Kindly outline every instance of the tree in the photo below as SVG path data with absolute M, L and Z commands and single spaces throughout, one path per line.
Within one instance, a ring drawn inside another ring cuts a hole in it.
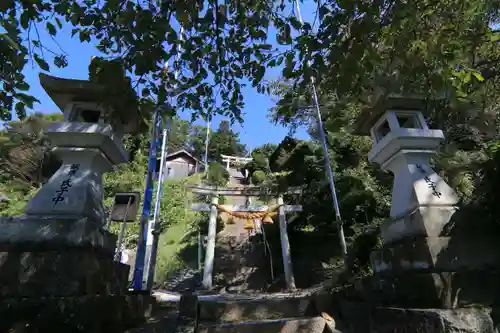
M 210 139 L 209 148 L 209 158 L 217 161 L 221 161 L 222 159 L 221 155 L 244 156 L 246 155 L 246 149 L 245 145 L 240 143 L 239 139 L 239 135 L 231 130 L 228 121 L 221 121 L 218 128 L 216 132 L 213 132 Z
M 225 167 L 219 163 L 215 162 L 217 163 L 212 163 L 209 165 L 207 179 L 207 183 L 214 186 L 223 187 L 228 183 L 230 177 L 229 173 Z
M 259 185 L 263 183 L 266 179 L 266 175 L 263 171 L 259 170 L 257 170 L 251 174 L 251 183 L 254 185 Z
M 205 143 L 207 132 L 206 127 L 197 125 L 193 125 L 191 129 L 189 141 L 189 149 L 192 155 L 201 161 L 204 161 L 205 151 Z M 209 139 L 210 141 L 210 136 L 214 133 L 210 133 Z
M 2 133 L 5 140 L 0 141 L 0 154 L 1 158 L 0 167 L 2 181 L 17 181 L 28 187 L 33 186 L 39 186 L 49 178 L 59 168 L 60 163 L 50 151 L 51 146 L 44 132 L 53 121 L 62 121 L 62 114 L 53 114 L 47 115 L 36 113 L 21 121 L 12 121 L 8 123 Z
M 0 21 L 5 32 L 0 35 L 1 113 L 2 119 L 10 119 L 12 109 L 22 118 L 25 114 L 25 108 L 31 106 L 37 99 L 25 93 L 29 88 L 21 72 L 30 57 L 44 71 L 50 71 L 50 60 L 58 67 L 66 66 L 68 61 L 63 50 L 52 50 L 40 40 L 38 30 L 45 29 L 50 36 L 55 37 L 64 24 L 73 25 L 72 34 L 78 36 L 81 42 L 97 42 L 98 50 L 113 58 L 138 80 L 144 97 L 153 98 L 159 104 L 164 103 L 168 95 L 176 96 L 179 108 L 189 108 L 196 114 L 226 114 L 233 120 L 241 120 L 241 108 L 243 104 L 241 91 L 243 77 L 254 76 L 253 84 L 258 86 L 266 69 L 261 63 L 269 59 L 273 47 L 265 42 L 273 3 L 264 1 L 230 1 L 220 6 L 215 0 L 205 3 L 197 0 L 183 1 L 151 1 L 145 2 L 123 1 L 103 1 L 91 0 L 86 2 L 39 0 L 28 2 L 17 0 L 9 0 L 0 6 Z M 174 68 L 180 68 L 178 76 L 164 70 L 164 63 L 175 57 L 180 49 L 182 54 L 174 64 Z M 180 24 L 185 32 L 182 38 L 174 28 L 176 23 Z M 216 97 L 219 93 L 223 103 L 217 104 Z M 159 83 L 160 79 L 168 82 L 168 86 Z M 52 54 L 52 59 L 44 56 Z
M 391 199 L 392 176 L 381 171 L 379 167 L 370 165 L 367 160 L 367 154 L 371 147 L 371 138 L 353 135 L 351 126 L 364 104 L 355 96 L 341 97 L 324 86 L 319 91 L 319 102 L 325 129 L 330 162 L 333 168 L 339 205 L 349 245 L 349 265 L 353 268 L 369 267 L 369 254 L 378 244 L 378 226 L 388 215 Z M 444 131 L 447 141 L 438 157 L 434 160 L 435 168 L 458 193 L 465 211 L 474 206 L 477 216 L 484 216 L 493 223 L 496 212 L 490 209 L 495 205 L 485 198 L 497 198 L 492 192 L 493 186 L 486 185 L 485 176 L 494 179 L 499 176 L 494 166 L 499 156 L 492 153 L 487 148 L 492 140 L 498 140 L 499 131 L 496 125 L 499 113 L 496 103 L 500 95 L 489 90 L 487 85 L 495 83 L 490 81 L 479 89 L 471 89 L 465 97 L 471 101 L 480 101 L 476 105 L 455 103 L 453 96 L 435 105 L 430 103 L 426 114 L 427 120 L 432 128 L 439 128 Z M 301 203 L 305 210 L 293 224 L 300 226 L 311 226 L 320 230 L 328 229 L 335 219 L 331 197 L 324 168 L 323 153 L 314 110 L 310 111 L 314 106 L 310 94 L 285 83 L 280 83 L 281 95 L 277 107 L 270 111 L 275 121 L 292 126 L 308 124 L 312 142 L 305 144 L 287 137 L 270 158 L 271 170 L 276 171 L 287 170 L 291 173 L 284 178 L 288 185 L 307 184 Z M 486 213 L 484 207 L 490 207 Z M 482 98 L 485 93 L 489 98 Z M 483 195 L 481 191 L 491 194 Z
M 222 160 L 221 154 L 236 156 L 246 156 L 246 149 L 245 145 L 240 143 L 238 132 L 237 134 L 230 129 L 230 125 L 228 121 L 221 121 L 218 127 L 217 131 L 210 131 L 209 135 L 208 158 L 209 163 L 214 161 L 221 162 Z M 200 160 L 204 160 L 205 151 L 206 127 L 202 126 L 193 126 L 190 136 L 189 143 L 191 153 Z
M 269 158 L 274 152 L 277 148 L 276 144 L 267 143 L 263 145 L 252 150 L 251 155 L 253 160 L 245 165 L 245 169 L 249 171 L 249 175 L 253 180 L 253 175 L 259 170 L 259 175 L 254 177 L 257 177 L 263 181 L 270 172 Z
M 272 143 L 267 143 L 263 145 L 255 148 L 254 148 L 251 153 L 253 155 L 251 156 L 260 155 L 266 158 L 269 158 L 276 149 L 277 147 L 277 145 Z
M 0 35 L 1 119 L 10 119 L 13 109 L 21 118 L 37 99 L 25 93 L 28 88 L 22 70 L 29 59 L 33 59 L 43 71 L 48 71 L 50 62 L 59 67 L 64 67 L 68 61 L 63 51 L 51 50 L 37 37 L 37 29 L 44 29 L 54 37 L 65 23 L 74 27 L 72 33 L 83 42 L 96 42 L 99 51 L 116 60 L 136 79 L 143 97 L 162 105 L 168 97 L 175 97 L 178 109 L 191 109 L 194 117 L 218 114 L 226 115 L 233 121 L 241 121 L 242 88 L 246 79 L 260 92 L 269 92 L 269 86 L 263 81 L 267 68 L 281 67 L 283 76 L 304 92 L 312 75 L 321 88 L 342 98 L 371 95 L 375 88 L 385 91 L 416 90 L 437 94 L 444 90 L 461 98 L 471 90 L 481 90 L 498 80 L 499 68 L 498 32 L 491 28 L 499 19 L 499 3 L 487 0 L 434 0 L 399 2 L 354 0 L 350 1 L 318 1 L 320 25 L 317 32 L 313 31 L 311 23 L 300 23 L 291 8 L 292 1 L 229 0 L 221 4 L 214 0 L 206 2 L 197 0 L 151 1 L 146 2 L 89 0 L 84 2 L 39 0 L 32 1 L 8 0 L 0 6 L 0 20 L 5 31 Z M 173 64 L 174 69 L 179 69 L 177 76 L 173 70 L 165 71 L 164 64 L 177 56 L 181 55 Z M 173 28 L 179 24 L 184 30 L 183 36 Z M 277 48 L 267 41 L 277 39 Z M 277 31 L 275 36 L 269 35 L 269 31 Z
M 191 125 L 189 121 L 183 120 L 178 118 L 174 118 L 171 122 L 170 128 L 168 136 L 168 153 L 172 153 L 180 150 L 185 149 L 189 151 L 189 137 L 191 130 Z

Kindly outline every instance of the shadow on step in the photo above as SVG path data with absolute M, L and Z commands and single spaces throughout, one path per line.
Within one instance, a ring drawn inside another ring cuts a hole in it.
M 214 270 L 214 285 L 216 290 L 232 293 L 266 291 L 272 282 L 270 262 L 269 255 L 266 250 L 260 234 L 249 236 L 244 234 L 235 236 L 223 236 L 218 239 L 215 255 Z

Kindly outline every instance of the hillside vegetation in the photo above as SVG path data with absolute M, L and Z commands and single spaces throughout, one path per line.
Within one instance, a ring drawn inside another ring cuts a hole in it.
M 164 184 L 161 202 L 160 220 L 163 232 L 161 233 L 156 274 L 157 280 L 163 280 L 170 272 L 187 267 L 195 268 L 197 263 L 196 253 L 196 231 L 202 214 L 190 210 L 191 205 L 194 201 L 193 196 L 184 185 L 188 183 L 196 183 L 200 181 L 200 175 L 196 175 L 189 178 L 180 180 L 167 180 Z M 117 171 L 104 176 L 105 206 L 110 210 L 115 192 L 123 192 L 138 191 L 143 196 L 146 167 L 146 163 L 140 159 L 119 167 Z M 0 204 L 0 216 L 13 216 L 22 215 L 25 206 L 30 197 L 38 190 L 34 188 L 28 191 L 12 182 L 0 184 L 0 192 L 9 198 L 11 202 Z M 136 222 L 127 224 L 125 243 L 128 248 L 133 248 L 137 242 L 141 209 L 140 208 Z M 121 224 L 113 221 L 109 230 L 117 235 Z
M 303 196 L 297 197 L 285 197 L 285 203 L 303 205 L 303 213 L 289 216 L 289 236 L 298 287 L 305 287 L 328 279 L 334 273 L 345 269 L 354 275 L 370 273 L 369 256 L 371 251 L 380 245 L 379 225 L 388 218 L 391 201 L 392 176 L 369 163 L 366 156 L 371 148 L 371 139 L 353 135 L 350 126 L 361 106 L 350 102 L 340 105 L 337 101 L 324 98 L 323 106 L 330 161 L 335 173 L 338 198 L 348 247 L 347 266 L 343 265 L 331 196 L 324 170 L 323 153 L 313 118 L 286 120 L 292 124 L 302 122 L 308 125 L 311 141 L 300 141 L 288 136 L 278 145 L 265 145 L 252 150 L 253 161 L 247 165 L 252 183 L 261 185 L 304 186 Z M 500 153 L 500 140 L 498 122 L 493 120 L 487 130 L 480 126 L 497 113 L 496 109 L 472 114 L 453 106 L 445 105 L 430 111 L 428 121 L 432 128 L 443 128 L 447 139 L 441 152 L 433 162 L 435 168 L 459 194 L 461 211 L 470 215 L 475 227 L 479 229 L 489 228 L 500 235 L 498 196 Z M 20 122 L 9 122 L 0 135 L 0 194 L 9 197 L 10 203 L 0 203 L 0 215 L 20 215 L 26 202 L 58 166 L 58 162 L 50 155 L 50 146 L 43 136 L 43 129 L 54 117 L 35 115 Z M 200 175 L 182 180 L 165 182 L 160 217 L 162 228 L 158 262 L 157 278 L 161 280 L 171 272 L 184 267 L 197 267 L 197 234 L 206 235 L 207 216 L 188 209 L 195 200 L 203 201 L 207 198 L 195 198 L 185 190 L 184 184 L 189 182 L 198 183 Z M 139 191 L 143 196 L 149 141 L 145 133 L 132 138 L 125 138 L 125 145 L 133 156 L 133 160 L 104 177 L 106 206 L 110 207 L 114 193 L 122 191 Z M 224 124 L 211 134 L 211 144 L 208 160 L 213 162 L 206 178 L 210 184 L 224 185 L 228 176 L 224 167 L 217 163 L 221 153 L 241 156 L 245 150 L 234 133 Z M 171 142 L 178 149 L 185 149 L 200 157 L 203 132 L 189 128 L 189 123 L 180 121 L 173 125 Z M 266 234 L 273 254 L 276 276 L 282 275 L 279 233 L 275 224 L 267 227 Z M 138 222 L 128 225 L 126 245 L 133 248 L 137 240 Z M 118 229 L 117 223 L 111 228 L 115 233 Z
M 214 185 L 224 185 L 228 179 L 227 171 L 217 161 L 220 153 L 237 154 L 245 148 L 239 142 L 237 136 L 228 128 L 226 123 L 222 123 L 219 131 L 211 133 L 214 144 L 210 146 L 209 157 L 214 162 L 210 166 L 208 175 L 198 174 L 180 180 L 164 180 L 159 217 L 161 228 L 156 275 L 156 280 L 161 281 L 172 272 L 184 268 L 196 268 L 198 263 L 197 252 L 199 228 L 206 228 L 207 214 L 191 211 L 191 204 L 198 200 L 204 201 L 205 197 L 195 198 L 185 185 L 204 181 Z M 21 121 L 10 121 L 0 133 L 0 195 L 8 198 L 8 202 L 0 202 L 0 216 L 21 216 L 28 201 L 58 168 L 61 163 L 50 153 L 51 147 L 43 132 L 52 122 L 63 120 L 60 114 L 47 115 L 43 114 L 35 114 Z M 111 209 L 115 192 L 139 192 L 143 201 L 149 142 L 145 133 L 134 137 L 126 137 L 124 141 L 126 147 L 132 155 L 132 162 L 117 166 L 115 171 L 104 175 L 103 180 L 105 207 Z M 201 155 L 202 140 L 205 134 L 197 126 L 191 126 L 188 121 L 175 120 L 170 133 L 170 152 L 185 149 L 197 156 Z M 125 243 L 126 248 L 135 248 L 138 239 L 139 223 L 142 208 L 140 206 L 136 222 L 127 224 Z M 109 231 L 118 234 L 121 224 L 113 221 Z M 156 194 L 156 187 L 152 193 Z M 155 208 L 152 204 L 151 211 Z

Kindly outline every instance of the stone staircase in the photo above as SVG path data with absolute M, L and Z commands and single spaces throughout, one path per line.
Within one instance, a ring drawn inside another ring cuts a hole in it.
M 255 332 L 264 333 L 317 333 L 336 332 L 334 320 L 325 316 L 328 320 L 324 318 L 318 310 L 315 300 L 310 296 L 305 296 L 289 294 L 262 294 L 257 296 L 230 295 L 215 299 L 199 299 L 198 306 L 196 332 L 201 333 L 251 333 Z
M 157 297 L 157 305 L 155 313 L 146 323 L 134 329 L 129 330 L 125 333 L 237 333 L 343 333 L 335 327 L 335 320 L 327 315 L 321 315 L 324 310 L 324 303 L 315 296 L 303 294 L 264 294 L 252 296 L 236 295 L 186 295 L 182 296 L 180 302 L 165 300 Z
M 179 300 L 173 301 L 172 295 L 165 294 L 157 313 L 145 326 L 129 332 L 134 333 L 170 332 L 175 333 L 281 333 L 341 333 L 335 327 L 335 321 L 325 313 L 331 309 L 331 297 L 326 294 L 321 296 L 315 291 L 303 291 L 299 292 L 266 294 L 261 292 L 266 289 L 270 282 L 269 260 L 264 254 L 263 244 L 259 242 L 259 235 L 252 236 L 244 228 L 246 221 L 236 220 L 234 224 L 224 224 L 224 228 L 217 235 L 214 269 L 214 287 L 211 291 L 184 293 Z M 245 205 L 247 199 L 243 197 L 234 197 L 229 200 L 231 204 Z M 231 176 L 231 186 L 244 186 L 238 178 Z M 229 217 L 222 213 L 221 218 L 225 223 Z M 157 301 L 162 297 L 157 296 Z
M 250 235 L 248 231 L 244 228 L 246 221 L 238 219 L 233 219 L 233 224 L 227 223 L 232 217 L 222 212 L 220 216 L 224 224 L 224 228 L 217 235 L 214 264 L 214 291 L 233 293 L 264 291 L 271 282 L 270 267 L 269 258 L 264 255 L 264 245 L 261 240 L 261 234 L 256 234 Z M 245 179 L 242 173 L 235 169 L 230 169 L 230 186 L 245 187 Z M 243 205 L 247 204 L 247 197 L 227 197 L 228 204 L 239 205 Z
M 264 255 L 264 249 L 259 239 L 259 235 L 250 237 L 246 234 L 239 237 L 226 234 L 218 236 L 216 251 L 216 257 L 214 263 L 214 285 L 220 292 L 233 293 L 265 291 L 268 285 L 272 282 L 271 279 L 268 260 Z M 230 225 L 231 228 L 236 225 Z

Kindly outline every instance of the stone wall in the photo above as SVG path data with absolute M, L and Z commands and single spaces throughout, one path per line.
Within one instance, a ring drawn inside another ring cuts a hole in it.
M 499 321 L 498 308 L 482 308 L 440 309 L 418 309 L 402 308 L 372 307 L 366 304 L 346 301 L 339 301 L 338 306 L 341 320 L 348 330 L 353 333 L 452 333 L 498 333 Z

